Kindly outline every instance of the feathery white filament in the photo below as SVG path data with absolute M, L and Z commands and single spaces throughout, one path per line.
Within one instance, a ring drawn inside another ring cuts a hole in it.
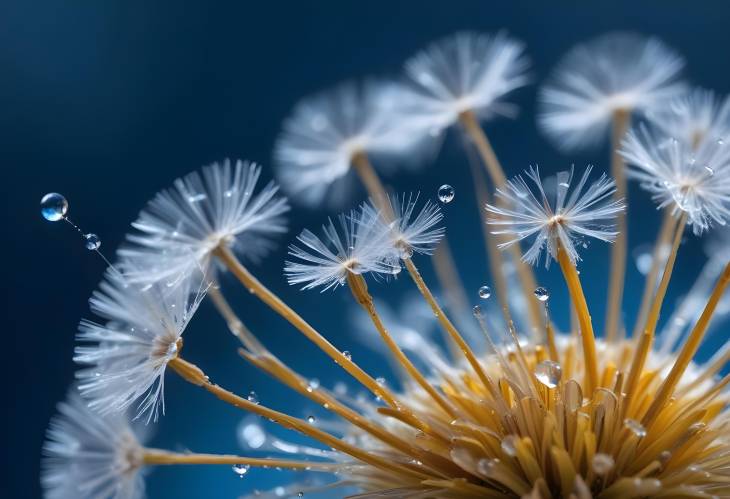
M 505 203 L 495 205 L 487 204 L 486 209 L 492 216 L 487 222 L 496 228 L 492 233 L 510 236 L 507 242 L 500 244 L 501 249 L 524 239 L 535 238 L 532 244 L 522 259 L 532 265 L 537 262 L 543 249 L 546 249 L 546 267 L 550 261 L 550 256 L 557 259 L 558 241 L 574 264 L 580 259 L 574 244 L 579 237 L 589 237 L 612 243 L 618 233 L 614 231 L 613 220 L 624 208 L 624 201 L 609 200 L 615 189 L 615 182 L 604 174 L 586 188 L 587 183 L 592 167 L 588 166 L 574 187 L 573 185 L 573 170 L 558 172 L 555 202 L 551 205 L 545 192 L 538 168 L 531 167 L 525 174 L 536 186 L 537 196 L 520 175 L 508 181 L 505 189 L 497 189 L 497 196 Z

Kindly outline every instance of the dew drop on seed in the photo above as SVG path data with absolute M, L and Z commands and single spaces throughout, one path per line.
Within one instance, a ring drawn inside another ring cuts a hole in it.
M 250 467 L 250 465 L 242 464 L 236 464 L 232 466 L 232 468 L 235 474 L 236 474 L 241 478 L 249 471 Z
M 316 418 L 312 415 L 309 415 L 307 418 L 308 423 L 310 424 L 314 424 L 316 422 Z
M 503 452 L 508 456 L 513 457 L 517 455 L 517 437 L 514 435 L 506 435 L 502 440 L 500 445 Z
M 478 294 L 481 299 L 486 299 L 490 298 L 491 294 L 491 289 L 489 286 L 483 285 L 485 286 L 481 286 L 478 290 Z
M 255 391 L 250 391 L 247 397 L 247 400 L 252 403 L 257 405 L 259 404 L 259 400 L 258 396 Z
M 537 287 L 534 291 L 534 295 L 538 300 L 542 302 L 546 302 L 549 298 L 550 297 L 549 293 L 547 289 L 543 287 Z
M 40 205 L 41 205 L 41 214 L 46 220 L 54 222 L 62 220 L 65 216 L 68 210 L 68 203 L 66 199 L 63 195 L 56 193 L 48 193 L 42 197 Z
M 594 472 L 598 475 L 604 475 L 613 469 L 615 462 L 612 456 L 608 454 L 602 453 L 597 453 L 593 456 L 592 463 L 592 468 Z
M 546 360 L 539 363 L 535 368 L 535 376 L 538 380 L 541 383 L 549 388 L 555 388 L 560 381 L 562 374 L 562 369 L 559 363 L 550 360 Z
M 455 193 L 454 189 L 451 185 L 445 184 L 438 189 L 438 198 L 441 203 L 446 204 L 450 203 L 454 199 Z
M 499 461 L 498 459 L 494 459 L 482 458 L 477 463 L 477 470 L 482 474 L 488 476 L 494 471 Z
M 101 245 L 101 241 L 99 237 L 95 234 L 91 233 L 88 233 L 83 236 L 84 238 L 85 246 L 88 250 L 93 251 L 98 249 Z
M 624 419 L 624 426 L 630 430 L 633 434 L 640 438 L 646 437 L 647 432 L 645 428 L 642 424 L 635 420 L 630 418 Z

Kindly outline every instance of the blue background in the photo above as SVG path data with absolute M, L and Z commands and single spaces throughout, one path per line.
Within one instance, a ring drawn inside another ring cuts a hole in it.
M 270 178 L 271 148 L 283 118 L 299 98 L 340 81 L 375 74 L 397 74 L 404 59 L 433 39 L 466 28 L 486 31 L 504 28 L 526 41 L 538 83 L 558 57 L 575 43 L 610 29 L 630 29 L 657 35 L 687 57 L 690 81 L 726 94 L 730 89 L 727 52 L 730 11 L 723 1 L 527 2 L 450 1 L 288 2 L 47 2 L 6 0 L 0 4 L 0 162 L 4 208 L 3 324 L 4 416 L 0 496 L 39 497 L 38 464 L 45 426 L 73 377 L 73 337 L 79 318 L 88 316 L 87 299 L 105 270 L 102 260 L 85 250 L 80 239 L 67 225 L 46 223 L 39 215 L 38 201 L 46 191 L 59 191 L 71 201 L 69 216 L 85 230 L 100 234 L 106 254 L 111 256 L 137 212 L 154 193 L 182 174 L 225 157 L 262 161 Z M 389 180 L 398 190 L 418 190 L 433 197 L 439 184 L 450 183 L 456 188 L 456 200 L 446 208 L 448 230 L 463 277 L 476 302 L 476 288 L 488 281 L 467 164 L 457 141 L 450 140 L 436 161 L 419 174 L 402 173 Z M 207 452 L 238 452 L 234 429 L 242 414 L 170 375 L 167 380 L 167 415 L 155 429 L 154 446 Z M 235 353 L 236 344 L 210 306 L 205 303 L 186 335 L 185 357 L 203 366 L 213 379 L 243 394 L 255 389 L 264 403 L 300 416 L 310 413 L 309 405 L 244 364 Z M 534 123 L 534 85 L 514 95 L 522 110 L 519 119 L 491 122 L 486 129 L 509 174 L 538 162 L 545 173 L 593 161 L 600 170 L 607 166 L 608 148 L 566 158 L 557 153 L 536 130 Z M 381 361 L 355 339 L 343 313 L 350 305 L 349 292 L 303 293 L 288 287 L 281 274 L 285 244 L 255 271 L 261 278 L 374 375 L 388 374 Z M 344 375 L 281 321 L 231 281 L 223 283 L 239 311 L 257 335 L 286 361 L 329 386 Z M 284 480 L 283 473 L 254 471 L 239 481 L 228 467 L 160 468 L 147 480 L 151 498 L 229 497 Z M 604 244 L 593 244 L 584 254 L 581 273 L 597 328 L 603 323 L 607 251 Z M 630 247 L 653 240 L 659 218 L 644 194 L 631 186 Z M 690 236 L 682 249 L 666 304 L 672 304 L 698 271 L 704 258 L 699 243 Z M 557 269 L 537 271 L 540 282 L 552 291 L 552 308 L 559 324 L 567 324 L 565 289 Z M 290 240 L 303 226 L 316 227 L 324 218 L 323 212 L 292 211 Z M 626 315 L 632 318 L 643 282 L 632 265 L 627 284 Z M 412 289 L 410 281 L 402 279 L 387 285 L 372 285 L 375 295 L 397 297 Z M 428 262 L 418 260 L 429 281 L 434 281 Z M 707 351 L 725 339 L 716 338 Z

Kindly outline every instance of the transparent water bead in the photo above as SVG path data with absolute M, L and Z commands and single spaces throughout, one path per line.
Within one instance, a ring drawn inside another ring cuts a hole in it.
M 232 466 L 233 471 L 241 478 L 249 471 L 250 467 L 250 465 L 242 464 L 236 464 Z
M 503 452 L 508 456 L 513 457 L 517 455 L 517 445 L 518 437 L 514 435 L 506 435 L 501 441 L 500 445 Z
M 624 419 L 624 426 L 630 430 L 633 434 L 640 438 L 646 437 L 647 432 L 645 428 L 642 424 L 635 420 L 630 418 Z
M 101 245 L 101 241 L 99 237 L 95 234 L 91 233 L 88 233 L 84 235 L 85 246 L 88 250 L 93 251 L 98 249 Z
M 604 475 L 612 470 L 615 464 L 615 462 L 612 456 L 604 453 L 596 453 L 592 460 L 592 468 L 595 473 L 599 475 Z
M 455 193 L 454 189 L 451 185 L 445 184 L 439 188 L 437 193 L 439 201 L 444 204 L 448 204 L 454 199 Z
M 485 286 L 481 286 L 478 290 L 478 294 L 481 299 L 486 299 L 490 298 L 491 294 L 491 289 L 489 286 L 483 285 Z
M 551 389 L 556 387 L 559 383 L 562 375 L 562 369 L 559 363 L 550 360 L 546 360 L 539 363 L 535 368 L 535 376 L 539 382 Z
M 309 415 L 307 418 L 308 423 L 310 424 L 314 424 L 316 422 L 316 418 L 312 415 Z
M 546 288 L 542 287 L 537 287 L 534 291 L 534 296 L 541 302 L 546 302 L 549 298 L 550 297 L 549 292 Z
M 58 193 L 48 193 L 42 197 L 40 204 L 41 206 L 41 214 L 46 220 L 54 222 L 64 219 L 68 210 L 68 203 L 65 197 Z
M 259 399 L 255 391 L 250 391 L 247 397 L 247 400 L 252 403 L 255 404 L 259 404 Z

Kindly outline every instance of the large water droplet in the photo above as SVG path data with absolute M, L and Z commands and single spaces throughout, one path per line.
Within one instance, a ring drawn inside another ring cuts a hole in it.
M 232 466 L 233 471 L 241 478 L 249 471 L 250 467 L 250 465 L 244 464 L 236 464 Z
M 91 233 L 84 234 L 85 246 L 86 248 L 91 251 L 97 250 L 101 245 L 101 241 L 99 237 L 95 234 Z
M 612 456 L 604 453 L 596 453 L 592 460 L 592 467 L 594 472 L 599 475 L 604 475 L 613 469 L 615 462 Z
M 534 295 L 538 300 L 542 302 L 546 302 L 549 298 L 550 297 L 549 293 L 547 289 L 543 287 L 537 287 L 534 291 Z
M 483 285 L 485 286 L 481 286 L 478 290 L 478 294 L 481 299 L 486 299 L 490 298 L 491 294 L 491 289 L 489 286 Z
M 645 428 L 642 424 L 635 420 L 630 418 L 624 419 L 624 426 L 630 430 L 634 434 L 638 437 L 642 438 L 646 436 L 647 432 Z
M 54 222 L 62 220 L 65 216 L 68 210 L 68 203 L 65 197 L 57 193 L 47 193 L 41 200 L 41 214 L 46 220 Z
M 546 360 L 539 363 L 535 368 L 535 375 L 538 381 L 549 388 L 555 388 L 560 381 L 562 374 L 562 369 L 559 363 L 550 360 Z
M 445 184 L 438 189 L 438 198 L 441 203 L 446 204 L 450 203 L 454 199 L 455 193 L 454 189 L 451 185 Z

